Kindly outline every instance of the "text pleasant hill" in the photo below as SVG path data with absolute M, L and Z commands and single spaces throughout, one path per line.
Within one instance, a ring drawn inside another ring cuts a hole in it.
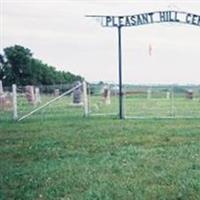
M 102 23 L 103 26 L 110 27 L 118 27 L 127 26 L 125 27 L 134 26 L 148 24 L 156 23 L 169 22 L 174 22 L 188 24 L 199 26 L 200 26 L 200 16 L 195 14 L 183 12 L 173 11 L 160 11 L 158 12 L 152 12 L 134 15 L 126 16 L 104 16 Z

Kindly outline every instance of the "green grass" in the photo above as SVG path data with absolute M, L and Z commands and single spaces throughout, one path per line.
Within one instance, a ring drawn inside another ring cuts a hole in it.
M 27 200 L 31 199 L 90 200 L 98 199 L 105 200 L 113 199 L 140 200 L 196 200 L 200 199 L 200 119 L 163 119 L 157 120 L 153 119 L 139 120 L 118 120 L 117 117 L 94 117 L 84 118 L 82 113 L 82 108 L 69 106 L 63 101 L 59 101 L 54 104 L 19 123 L 6 120 L 0 121 L 0 199 L 22 199 Z M 111 105 L 117 106 L 117 101 Z

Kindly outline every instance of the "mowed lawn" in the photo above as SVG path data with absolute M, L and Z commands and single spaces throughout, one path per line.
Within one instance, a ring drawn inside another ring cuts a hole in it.
M 22 199 L 27 200 L 31 199 L 90 200 L 100 199 L 105 200 L 113 199 L 126 200 L 162 200 L 166 199 L 173 200 L 196 200 L 200 199 L 200 119 L 170 119 L 166 120 L 162 119 L 134 120 L 119 120 L 115 117 L 95 117 L 83 118 L 81 113 L 70 112 L 61 116 L 51 115 L 44 117 L 31 117 L 19 123 L 6 121 L 0 123 L 0 171 L 1 175 L 0 188 L 0 199 Z

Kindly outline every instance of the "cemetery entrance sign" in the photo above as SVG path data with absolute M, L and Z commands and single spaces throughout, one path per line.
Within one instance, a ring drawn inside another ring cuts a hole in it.
M 175 22 L 184 24 L 188 24 L 193 25 L 200 26 L 200 15 L 198 15 L 190 13 L 175 11 L 159 11 L 155 12 L 151 12 L 134 15 L 122 16 L 100 16 L 102 17 L 101 24 L 104 27 L 116 27 L 121 26 L 126 27 L 142 25 L 149 24 L 158 23 L 171 22 Z
M 144 13 L 134 15 L 120 16 L 97 15 L 86 15 L 86 17 L 89 17 L 100 18 L 101 26 L 104 27 L 116 27 L 118 30 L 118 52 L 119 84 L 119 118 L 122 119 L 124 118 L 123 107 L 123 101 L 122 80 L 122 64 L 121 43 L 121 31 L 122 27 L 133 27 L 141 25 L 151 24 L 158 23 L 178 23 L 183 24 L 194 25 L 200 27 L 200 15 L 185 12 L 181 11 L 175 11 L 169 10 L 171 11 L 159 11 Z

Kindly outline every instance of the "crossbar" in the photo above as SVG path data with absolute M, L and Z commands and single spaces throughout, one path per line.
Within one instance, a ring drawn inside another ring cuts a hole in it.
M 35 109 L 22 117 L 17 120 L 17 121 L 21 121 L 25 119 L 26 118 L 27 118 L 36 112 L 46 107 L 52 103 L 56 101 L 66 95 L 70 93 L 74 90 L 80 87 L 81 85 L 82 87 L 82 83 L 79 84 L 71 89 L 65 92 L 59 96 L 53 99 L 41 106 Z

